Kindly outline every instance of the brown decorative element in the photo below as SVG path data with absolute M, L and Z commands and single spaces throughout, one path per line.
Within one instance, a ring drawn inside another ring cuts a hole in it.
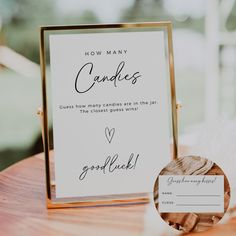
M 159 175 L 224 175 L 224 213 L 164 213 L 160 213 L 161 217 L 171 226 L 181 231 L 186 232 L 199 232 L 208 229 L 221 220 L 228 208 L 230 199 L 230 188 L 229 183 L 224 173 L 221 168 L 211 161 L 205 158 L 200 157 L 196 156 L 190 156 L 186 157 L 181 157 L 177 159 L 172 161 L 161 171 Z M 157 211 L 158 209 L 158 177 L 154 187 L 154 200 Z

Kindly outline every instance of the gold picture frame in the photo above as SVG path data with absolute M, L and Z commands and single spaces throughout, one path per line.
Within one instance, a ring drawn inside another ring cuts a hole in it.
M 120 204 L 135 204 L 148 202 L 149 197 L 148 193 L 118 195 L 100 196 L 102 197 L 79 197 L 75 199 L 66 199 L 60 200 L 56 199 L 54 194 L 55 188 L 55 183 L 52 177 L 53 176 L 52 165 L 53 161 L 52 160 L 49 144 L 50 143 L 49 132 L 48 107 L 47 87 L 46 72 L 46 50 L 45 41 L 46 33 L 50 32 L 71 31 L 76 30 L 80 31 L 105 29 L 108 30 L 136 30 L 140 29 L 147 30 L 156 29 L 165 30 L 167 37 L 167 44 L 168 64 L 170 81 L 171 109 L 171 117 L 173 140 L 173 159 L 177 158 L 178 154 L 178 136 L 177 113 L 178 107 L 176 103 L 175 82 L 173 53 L 172 36 L 172 22 L 146 22 L 144 23 L 129 23 L 107 24 L 78 25 L 44 26 L 40 27 L 40 61 L 42 85 L 42 109 L 37 112 L 41 118 L 43 143 L 45 159 L 46 190 L 47 198 L 47 208 L 83 207 L 86 206 L 109 205 Z

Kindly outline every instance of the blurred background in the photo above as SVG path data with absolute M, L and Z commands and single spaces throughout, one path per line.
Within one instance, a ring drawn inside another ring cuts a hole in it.
M 111 23 L 120 22 L 154 21 L 171 20 L 174 28 L 173 35 L 177 97 L 181 101 L 183 106 L 180 116 L 180 144 L 194 145 L 198 130 L 220 118 L 227 120 L 234 120 L 236 115 L 236 0 L 116 0 L 104 0 L 100 1 L 92 0 L 81 1 L 75 0 L 0 0 L 0 170 L 26 157 L 42 151 L 42 147 L 39 121 L 36 112 L 41 103 L 41 86 L 39 66 L 39 53 L 38 30 L 40 25 L 55 24 Z

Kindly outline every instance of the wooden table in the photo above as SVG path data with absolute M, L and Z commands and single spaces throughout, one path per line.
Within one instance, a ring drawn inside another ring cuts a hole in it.
M 54 235 L 101 235 L 124 236 L 141 235 L 145 236 L 164 235 L 159 232 L 153 232 L 153 227 L 149 227 L 152 222 L 146 223 L 149 205 L 114 206 L 66 209 L 57 209 L 47 210 L 45 204 L 45 190 L 44 167 L 43 154 L 40 154 L 24 160 L 12 166 L 0 173 L 0 235 L 5 236 L 14 235 L 19 236 L 36 235 L 45 235 L 49 236 Z M 193 235 L 209 235 L 218 236 L 236 235 L 236 218 L 233 218 L 223 225 L 219 225 L 204 233 Z M 151 221 L 155 224 L 155 218 Z

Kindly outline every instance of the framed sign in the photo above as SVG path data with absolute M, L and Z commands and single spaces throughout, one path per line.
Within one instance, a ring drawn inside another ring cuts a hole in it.
M 43 104 L 43 135 L 45 155 L 48 208 L 112 204 L 145 202 L 152 191 L 157 173 L 173 158 L 177 158 L 177 138 L 176 105 L 172 40 L 172 26 L 170 22 L 153 22 L 151 23 L 135 23 L 59 26 L 45 26 L 40 28 L 40 46 Z M 48 135 L 50 126 L 54 137 Z M 50 142 L 54 150 L 50 151 Z

